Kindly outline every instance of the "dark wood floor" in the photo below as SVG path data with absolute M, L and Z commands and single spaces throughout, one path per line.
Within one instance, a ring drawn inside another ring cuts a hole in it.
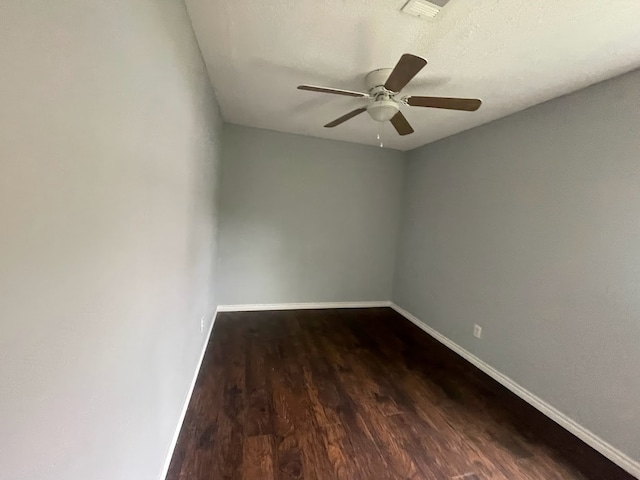
M 205 480 L 240 479 L 244 480 L 337 479 L 345 480 L 448 479 L 480 480 L 489 479 L 579 479 L 620 480 L 633 478 L 390 309 L 231 313 L 219 314 L 169 470 L 168 480 Z

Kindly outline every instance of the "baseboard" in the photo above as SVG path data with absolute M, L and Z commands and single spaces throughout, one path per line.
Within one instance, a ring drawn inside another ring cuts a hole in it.
M 194 375 L 189 388 L 179 419 L 178 423 L 171 442 L 170 446 L 159 480 L 165 480 L 168 472 L 173 455 L 179 436 L 188 408 L 195 386 L 211 336 L 218 311 L 218 309 L 216 309 L 207 334 Z
M 217 312 L 263 311 L 272 310 L 286 310 L 309 309 L 332 309 L 355 308 L 368 308 L 391 307 L 391 301 L 364 301 L 362 302 L 332 302 L 310 303 L 293 303 L 271 304 L 254 304 L 232 305 L 219 305 Z
M 397 312 L 413 323 L 435 339 L 465 359 L 541 412 L 629 473 L 640 478 L 640 464 L 567 416 L 511 379 L 446 337 L 427 325 L 412 314 L 392 302 L 390 306 Z

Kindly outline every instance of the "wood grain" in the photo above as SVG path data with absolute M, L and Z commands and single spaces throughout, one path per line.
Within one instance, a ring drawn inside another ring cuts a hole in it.
M 219 313 L 172 460 L 167 480 L 401 480 L 515 480 L 633 480 L 628 474 L 392 310 L 372 309 L 228 313 Z
M 248 436 L 245 440 L 243 446 L 243 459 L 242 480 L 251 480 L 258 479 L 271 480 L 275 479 L 273 467 L 273 437 L 269 435 L 259 435 L 255 436 Z

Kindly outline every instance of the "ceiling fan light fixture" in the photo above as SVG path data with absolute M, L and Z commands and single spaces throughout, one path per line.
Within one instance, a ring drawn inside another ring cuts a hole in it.
M 395 101 L 391 100 L 379 100 L 370 105 L 367 109 L 367 111 L 373 120 L 380 122 L 390 121 L 399 110 L 399 106 Z

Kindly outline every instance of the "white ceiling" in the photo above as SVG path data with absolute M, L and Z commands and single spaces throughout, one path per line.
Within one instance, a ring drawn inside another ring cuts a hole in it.
M 425 57 L 429 63 L 403 92 L 435 96 L 456 96 L 482 98 L 483 106 L 475 113 L 404 107 L 403 111 L 417 132 L 404 137 L 398 136 L 388 122 L 382 125 L 385 147 L 408 150 L 467 129 L 630 70 L 640 67 L 640 0 L 451 0 L 436 20 L 427 21 L 399 12 L 407 0 L 187 0 L 187 5 L 226 122 L 287 132 L 375 145 L 380 125 L 365 113 L 333 129 L 322 128 L 324 124 L 366 103 L 360 99 L 300 91 L 295 86 L 304 83 L 364 91 L 364 76 L 373 69 L 394 66 L 401 54 L 407 52 Z

